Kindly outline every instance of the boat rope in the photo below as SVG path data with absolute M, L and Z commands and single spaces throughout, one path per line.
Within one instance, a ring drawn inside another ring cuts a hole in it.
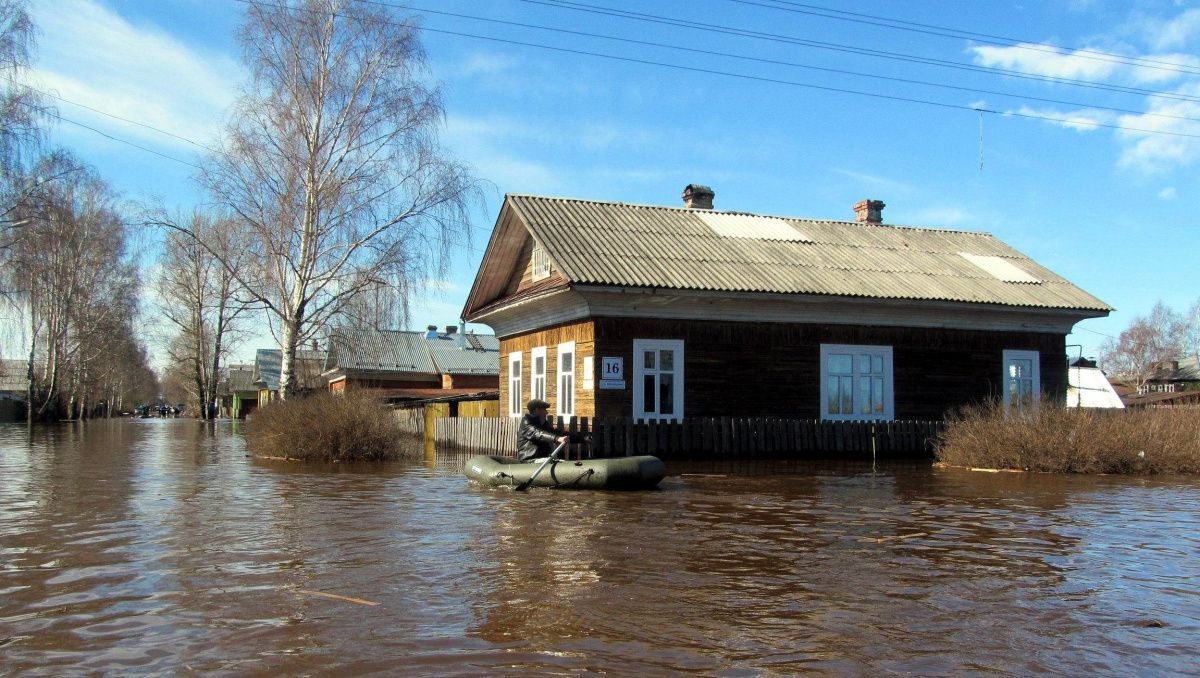
M 582 480 L 590 476 L 595 473 L 595 469 L 589 469 L 578 476 L 574 480 L 567 482 L 565 481 L 551 486 L 555 488 L 577 484 Z

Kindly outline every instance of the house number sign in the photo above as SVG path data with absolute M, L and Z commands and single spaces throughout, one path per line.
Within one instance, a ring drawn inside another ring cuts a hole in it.
M 625 388 L 623 369 L 623 357 L 602 357 L 601 362 L 600 389 L 621 390 Z

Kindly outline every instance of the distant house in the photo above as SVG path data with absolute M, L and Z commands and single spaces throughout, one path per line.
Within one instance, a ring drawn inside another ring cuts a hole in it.
M 28 373 L 28 361 L 22 360 L 2 359 L 0 363 L 0 421 L 12 421 L 20 419 L 24 416 L 29 384 Z
M 226 376 L 220 385 L 221 416 L 239 419 L 244 418 L 254 411 L 258 402 L 258 389 L 254 382 L 254 364 L 235 364 L 228 367 Z
M 1200 359 L 1195 356 L 1176 360 L 1162 361 L 1154 365 L 1147 376 L 1135 389 L 1131 388 L 1121 396 L 1127 407 L 1134 408 L 1187 406 L 1200 406 Z
M 1108 315 L 1111 307 L 987 233 L 893 226 L 882 222 L 883 202 L 867 199 L 855 205 L 856 221 L 771 216 L 712 210 L 713 191 L 701 185 L 686 187 L 683 208 L 510 194 L 505 199 L 462 314 L 466 320 L 491 326 L 500 339 L 502 407 L 516 417 L 530 396 L 544 397 L 558 416 L 615 416 L 654 420 L 728 416 L 781 417 L 830 420 L 934 419 L 965 403 L 996 396 L 1019 404 L 1044 395 L 1063 401 L 1068 387 L 1065 337 L 1080 320 Z
M 1068 369 L 1068 388 L 1066 402 L 1067 407 L 1092 408 L 1125 408 L 1124 403 L 1107 376 L 1099 369 L 1094 361 L 1081 358 L 1071 363 Z
M 369 389 L 394 401 L 440 399 L 491 394 L 493 401 L 498 391 L 499 373 L 499 343 L 495 336 L 460 332 L 457 327 L 448 326 L 445 332 L 439 332 L 437 326 L 430 325 L 425 332 L 394 330 L 344 330 L 333 333 L 322 376 L 327 380 L 331 391 L 342 392 L 348 389 Z
M 262 407 L 279 398 L 282 363 L 282 351 L 278 349 L 257 349 L 253 371 L 253 384 L 257 390 L 257 407 Z M 300 392 L 325 388 L 325 380 L 320 376 L 325 359 L 325 353 L 319 350 L 297 349 L 296 353 L 297 371 L 297 387 Z

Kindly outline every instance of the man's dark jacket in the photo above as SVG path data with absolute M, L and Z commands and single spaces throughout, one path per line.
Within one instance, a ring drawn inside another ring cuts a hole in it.
M 561 434 L 554 432 L 548 421 L 540 421 L 536 415 L 526 414 L 522 418 L 517 437 L 517 451 L 519 460 L 524 461 L 537 457 L 549 456 L 557 444 L 557 439 Z

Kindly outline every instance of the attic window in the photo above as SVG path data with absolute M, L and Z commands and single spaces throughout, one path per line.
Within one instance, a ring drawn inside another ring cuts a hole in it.
M 541 245 L 535 243 L 532 253 L 531 272 L 531 280 L 536 281 L 550 277 L 550 259 Z
M 726 237 L 789 241 L 811 242 L 811 239 L 807 237 L 788 221 L 780 218 L 734 213 L 710 212 L 693 212 L 699 218 L 718 236 Z
M 972 263 L 997 279 L 1006 282 L 1040 284 L 1042 281 L 1032 276 L 1005 257 L 978 255 L 963 252 L 959 252 L 960 256 Z

